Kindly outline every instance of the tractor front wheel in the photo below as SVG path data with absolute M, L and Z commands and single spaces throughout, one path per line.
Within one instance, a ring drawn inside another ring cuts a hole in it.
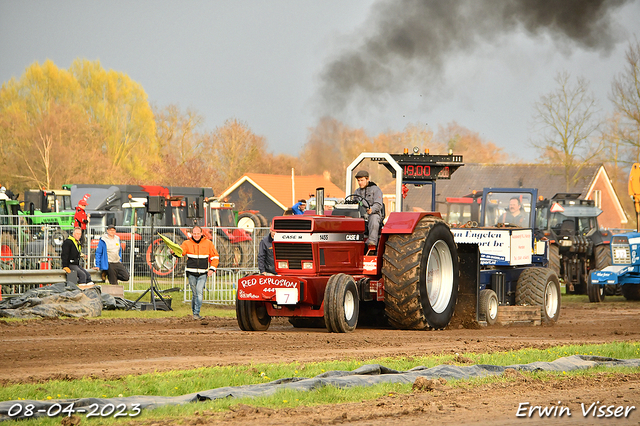
M 448 325 L 454 312 L 458 291 L 458 261 L 457 250 L 449 227 L 442 220 L 428 215 L 419 221 L 412 234 L 392 234 L 386 242 L 382 270 L 385 282 L 385 309 L 390 322 L 394 327 L 404 329 L 442 329 Z
M 550 268 L 542 268 L 533 267 L 524 270 L 518 279 L 516 291 L 516 305 L 521 305 L 540 306 L 542 319 L 542 323 L 552 324 L 557 322 L 560 313 L 561 305 L 560 285 L 556 275 Z
M 354 280 L 351 276 L 341 273 L 330 277 L 326 286 L 324 296 L 324 318 L 326 327 L 329 332 L 344 333 L 353 331 L 357 325 L 359 313 L 359 298 L 356 284 Z
M 241 330 L 246 331 L 266 331 L 269 327 L 271 322 L 271 318 L 267 311 L 264 302 L 248 301 L 236 299 L 236 312 L 237 322 Z
M 590 303 L 598 303 L 604 301 L 605 297 L 605 287 L 600 285 L 589 283 L 587 285 L 587 291 Z
M 480 291 L 479 298 L 479 309 L 480 319 L 485 318 L 487 325 L 493 325 L 496 323 L 497 319 L 499 302 L 496 294 L 493 290 L 489 289 L 485 289 Z

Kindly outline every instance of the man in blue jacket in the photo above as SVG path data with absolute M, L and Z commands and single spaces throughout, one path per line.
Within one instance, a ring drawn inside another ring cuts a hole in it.
M 120 239 L 116 234 L 115 226 L 109 225 L 106 233 L 100 239 L 95 255 L 95 265 L 94 269 L 98 269 L 102 271 L 106 271 L 110 284 L 117 284 L 118 280 L 123 281 L 129 281 L 130 277 L 129 273 L 122 263 L 122 249 Z
M 295 204 L 292 208 L 294 215 L 303 215 L 305 210 L 306 210 L 306 200 L 302 199 Z

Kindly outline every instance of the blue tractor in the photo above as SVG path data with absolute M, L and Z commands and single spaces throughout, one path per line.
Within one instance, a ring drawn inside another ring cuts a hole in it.
M 604 287 L 610 285 L 619 285 L 623 296 L 628 300 L 640 300 L 640 163 L 634 163 L 630 172 L 628 188 L 628 192 L 634 201 L 635 207 L 637 228 L 636 232 L 614 235 L 611 242 L 611 251 L 612 265 L 607 267 L 600 271 L 591 272 L 591 281 L 588 289 L 591 301 L 601 301 L 604 297 Z M 602 297 L 598 300 L 592 300 L 592 293 Z
M 640 232 L 630 232 L 632 233 L 620 234 L 613 236 L 611 244 L 612 265 L 598 271 L 591 272 L 591 281 L 588 292 L 597 292 L 600 296 L 597 301 L 602 301 L 604 298 L 604 291 L 605 285 L 619 285 L 623 296 L 628 300 L 640 300 Z
M 457 244 L 477 244 L 480 252 L 480 267 L 478 281 L 478 320 L 484 320 L 490 325 L 496 322 L 497 310 L 498 306 L 514 306 L 518 305 L 541 306 L 541 322 L 551 324 L 557 321 L 560 313 L 561 299 L 559 280 L 555 271 L 549 267 L 549 240 L 545 238 L 537 238 L 534 231 L 536 218 L 537 189 L 529 188 L 485 188 L 482 193 L 478 222 L 472 221 L 451 229 Z

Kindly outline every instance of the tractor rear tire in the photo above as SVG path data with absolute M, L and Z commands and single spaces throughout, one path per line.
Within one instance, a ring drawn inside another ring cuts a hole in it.
M 493 290 L 489 289 L 485 289 L 480 291 L 479 298 L 479 311 L 480 319 L 484 318 L 488 326 L 489 325 L 493 325 L 496 323 L 497 319 L 499 302 L 496 294 Z
M 359 313 L 359 298 L 356 284 L 354 280 L 351 276 L 340 273 L 330 277 L 327 283 L 324 294 L 324 318 L 326 327 L 329 332 L 344 333 L 354 331 L 357 325 Z
M 231 243 L 227 240 L 219 236 L 218 237 L 215 242 L 215 246 L 217 251 L 219 255 L 219 268 L 227 268 L 231 266 Z
M 590 303 L 599 303 L 604 301 L 605 297 L 605 287 L 597 284 L 587 283 L 587 292 L 589 299 Z
M 560 272 L 561 266 L 560 253 L 558 244 L 549 244 L 549 268 L 553 270 L 557 277 L 561 276 Z
M 244 212 L 240 214 L 239 213 L 238 218 L 237 227 L 246 231 L 246 232 L 253 233 L 255 228 L 263 227 L 264 226 L 261 219 L 258 215 L 248 212 Z
M 271 318 L 266 309 L 264 302 L 249 301 L 236 299 L 236 315 L 238 324 L 241 330 L 246 331 L 266 331 L 269 327 L 271 322 Z
M 561 304 L 561 296 L 558 278 L 554 272 L 548 268 L 542 268 L 534 267 L 523 270 L 518 280 L 516 291 L 516 305 L 521 305 L 540 306 L 542 322 L 548 324 L 556 323 L 560 314 Z
M 620 286 L 622 294 L 627 300 L 636 301 L 640 300 L 640 285 L 636 284 L 626 284 Z
M 401 329 L 442 329 L 449 324 L 456 304 L 458 292 L 458 262 L 457 249 L 450 229 L 441 219 L 426 215 L 416 226 L 412 234 L 401 234 L 391 235 L 385 245 L 382 270 L 385 286 L 385 310 L 391 326 Z
M 231 267 L 238 268 L 243 266 L 244 260 L 243 261 L 244 252 L 242 247 L 240 243 L 232 244 L 234 243 L 230 244 L 231 250 Z
M 216 249 L 219 255 L 219 267 L 224 268 L 238 268 L 243 266 L 243 251 L 240 244 L 234 244 L 222 237 L 218 236 L 216 243 Z
M 149 242 L 145 251 L 145 257 L 147 265 L 153 273 L 158 276 L 170 276 L 178 264 L 178 260 L 172 255 L 171 251 L 160 237 L 154 236 L 150 242 Z M 181 244 L 182 240 L 178 243 Z
M 247 268 L 257 267 L 256 257 L 252 241 L 244 241 L 238 244 L 242 252 L 242 267 Z
M 256 216 L 260 219 L 261 225 L 259 226 L 266 227 L 270 227 L 270 225 L 266 217 L 259 213 L 256 214 Z
M 595 269 L 591 270 L 602 270 L 608 266 L 612 266 L 611 252 L 611 248 L 609 244 L 602 244 L 594 247 L 594 261 Z
M 602 244 L 594 247 L 594 267 L 589 272 L 596 270 L 600 271 L 607 267 L 612 265 L 611 252 L 611 248 L 609 244 Z M 620 294 L 620 285 L 605 285 L 603 297 L 606 295 L 613 295 Z

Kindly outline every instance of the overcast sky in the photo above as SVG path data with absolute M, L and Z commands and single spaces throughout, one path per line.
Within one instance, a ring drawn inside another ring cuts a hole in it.
M 254 133 L 265 137 L 271 152 L 297 154 L 321 116 L 329 114 L 353 127 L 364 128 L 371 137 L 388 130 L 401 131 L 409 124 L 423 123 L 435 131 L 453 120 L 523 160 L 535 159 L 536 151 L 529 146 L 534 102 L 557 87 L 554 79 L 560 70 L 588 79 L 604 114 L 612 111 L 608 97 L 613 77 L 623 70 L 625 52 L 632 37 L 640 37 L 640 0 L 561 1 L 541 0 L 472 2 L 442 1 L 307 0 L 97 1 L 34 1 L 0 0 L 0 82 L 20 77 L 30 64 L 51 59 L 59 68 L 68 68 L 75 58 L 99 60 L 104 68 L 124 72 L 144 87 L 150 102 L 163 106 L 173 104 L 194 109 L 205 118 L 205 130 L 211 130 L 233 117 L 246 123 Z

